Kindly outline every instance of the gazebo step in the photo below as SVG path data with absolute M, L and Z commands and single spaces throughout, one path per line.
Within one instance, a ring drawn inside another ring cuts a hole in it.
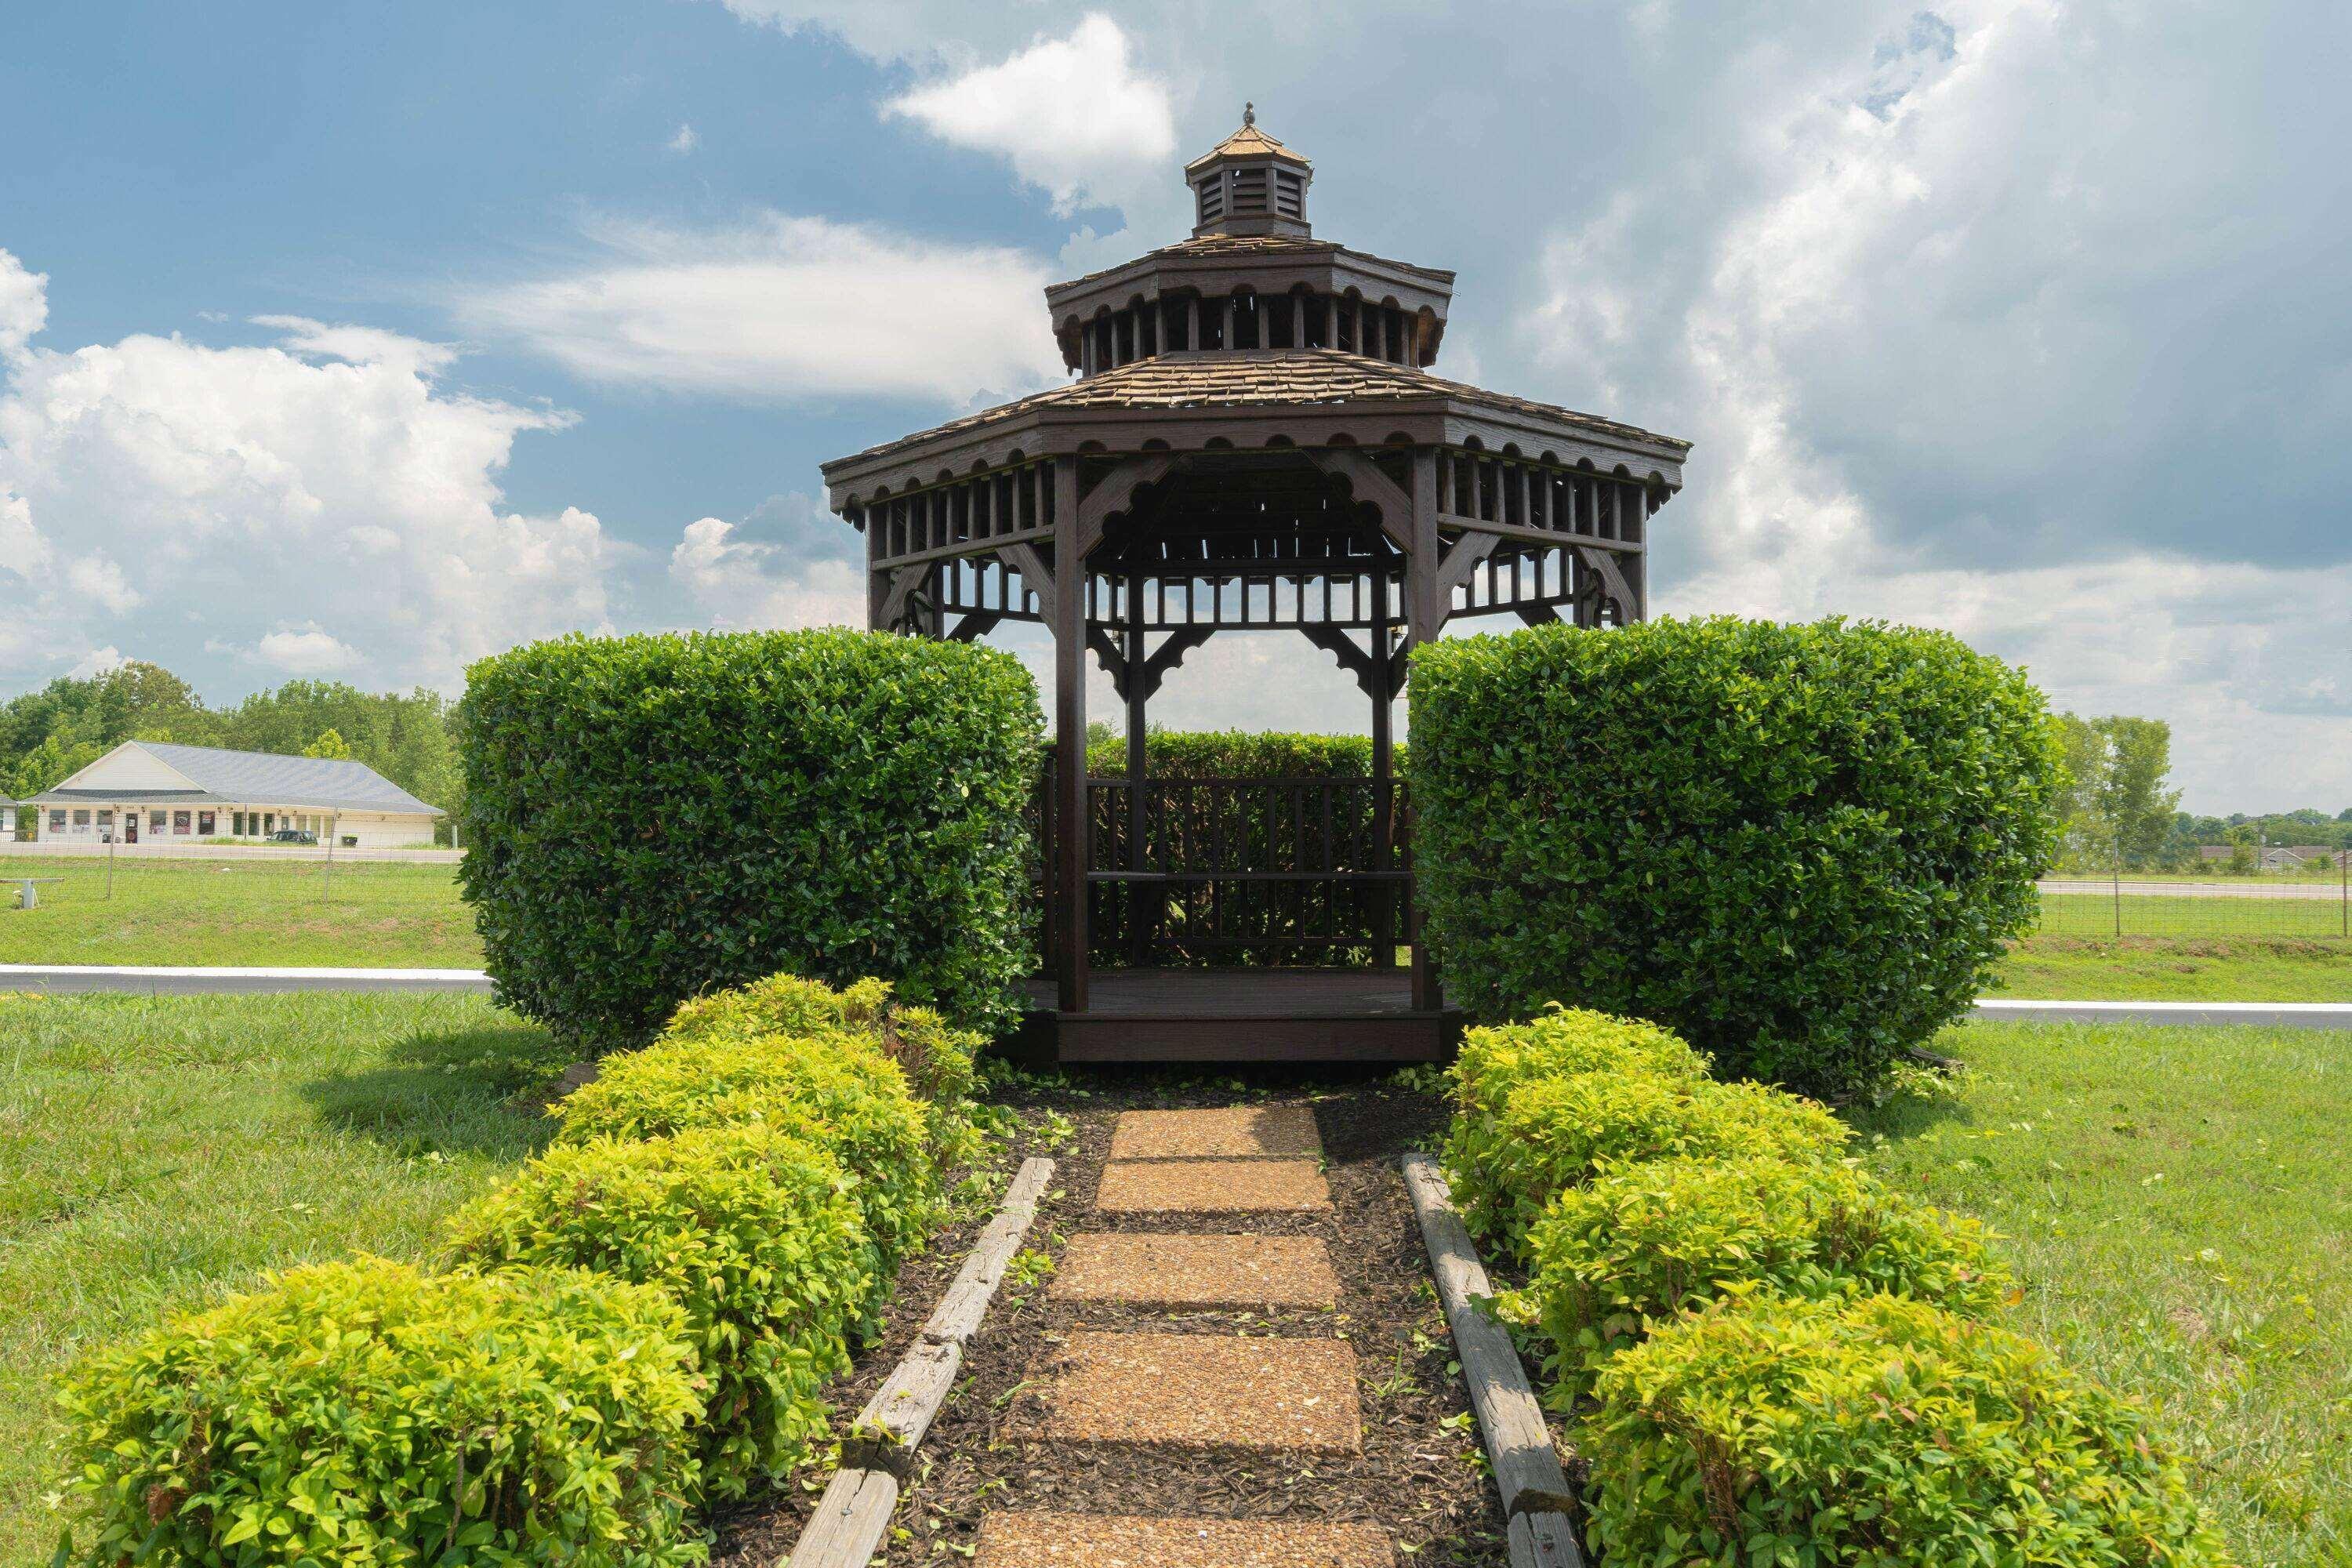
M 1370 1526 L 1281 1520 L 1250 1521 L 1048 1513 L 997 1513 L 982 1521 L 976 1561 L 979 1568 L 1393 1568 L 1394 1553 L 1385 1533 Z

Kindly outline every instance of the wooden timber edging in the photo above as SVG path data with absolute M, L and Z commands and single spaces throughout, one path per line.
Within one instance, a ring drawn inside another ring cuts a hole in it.
M 1494 1293 L 1437 1163 L 1427 1154 L 1412 1154 L 1402 1161 L 1402 1169 L 1507 1516 L 1512 1568 L 1584 1568 L 1567 1510 L 1574 1500 L 1538 1401 L 1528 1384 L 1509 1332 L 1479 1305 Z
M 977 1330 L 1003 1274 L 1035 1218 L 1038 1203 L 1055 1167 L 1052 1159 L 1026 1159 L 1007 1188 L 1003 1202 L 906 1355 L 857 1416 L 843 1444 L 841 1462 L 788 1560 L 787 1568 L 865 1568 L 883 1541 L 910 1466 L 912 1454 L 942 1405 L 960 1371 L 965 1343 Z

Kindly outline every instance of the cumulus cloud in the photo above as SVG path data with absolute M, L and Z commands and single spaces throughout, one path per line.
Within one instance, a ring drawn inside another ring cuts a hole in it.
M 1059 378 L 1062 370 L 1041 302 L 1048 268 L 1036 258 L 1008 247 L 924 240 L 874 226 L 770 213 L 732 230 L 701 231 L 610 223 L 593 231 L 602 253 L 587 266 L 560 276 L 479 290 L 456 302 L 472 330 L 518 341 L 593 381 L 797 402 L 863 395 L 956 401 L 1030 391 Z
M 690 123 L 681 122 L 675 133 L 666 144 L 667 151 L 681 155 L 690 153 L 698 149 L 700 144 L 700 137 Z
M 47 319 L 46 275 L 31 272 L 16 256 L 0 247 L 0 361 L 21 355 L 31 339 L 41 331 Z
M 0 578 L 0 606 L 10 629 L 0 644 L 0 671 L 19 681 L 47 678 L 64 649 L 97 646 L 95 632 L 136 612 L 142 656 L 170 658 L 174 641 L 246 650 L 252 662 L 290 674 L 364 670 L 375 680 L 456 686 L 464 663 L 522 638 L 608 623 L 607 576 L 623 552 L 591 514 L 571 508 L 550 517 L 505 510 L 497 479 L 519 435 L 564 428 L 571 416 L 443 390 L 435 378 L 452 360 L 448 348 L 372 328 L 271 316 L 278 344 L 219 348 L 142 333 L 67 352 L 23 343 L 10 357 L 0 389 L 0 530 L 15 574 Z M 18 289 L 10 320 L 40 323 L 46 298 L 37 281 L 28 302 Z
M 2340 284 L 2294 235 L 2310 218 L 2260 116 L 2232 93 L 2261 47 L 2213 13 L 1974 0 L 1907 17 L 1846 19 L 1843 47 L 1793 48 L 1761 15 L 1681 18 L 1700 115 L 1543 252 L 1543 294 L 1521 317 L 1543 366 L 1590 405 L 1645 412 L 1697 442 L 1688 493 L 1660 519 L 1660 608 L 1797 617 L 1844 612 L 1937 625 L 2029 667 L 2062 706 L 2168 717 L 2192 806 L 2295 805 L 2342 795 L 2352 705 L 2336 671 L 2351 639 L 2352 539 L 2340 525 L 2352 452 L 2322 432 L 2352 417 L 2352 372 L 2288 341 L 2339 311 Z
M 260 637 L 251 652 L 254 661 L 289 676 L 311 678 L 339 674 L 351 670 L 362 662 L 362 656 L 354 648 L 313 625 L 296 629 L 278 629 Z
M 695 610 L 698 622 L 718 629 L 795 629 L 821 626 L 865 626 L 864 575 L 857 535 L 803 495 L 795 493 L 771 498 L 740 523 L 707 516 L 687 525 L 669 555 L 669 580 Z
M 976 67 L 905 92 L 885 103 L 884 113 L 910 118 L 950 143 L 1003 155 L 1022 178 L 1048 191 L 1059 214 L 1090 204 L 1118 204 L 1142 182 L 1165 182 L 1176 142 L 1169 87 L 1162 81 L 1134 69 L 1128 34 L 1109 16 L 1095 14 L 1084 17 L 1066 38 L 1041 38 L 996 64 Z

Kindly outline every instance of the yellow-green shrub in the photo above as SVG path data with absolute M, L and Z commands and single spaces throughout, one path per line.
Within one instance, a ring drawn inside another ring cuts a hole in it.
M 850 1368 L 848 1334 L 877 1311 L 886 1284 L 846 1173 L 822 1148 L 765 1126 L 709 1128 L 647 1141 L 604 1140 L 550 1149 L 507 1183 L 454 1217 L 447 1233 L 457 1262 L 487 1270 L 521 1266 L 576 1267 L 661 1289 L 681 1308 L 705 1385 L 701 1455 L 704 1487 L 712 1496 L 740 1497 L 754 1479 L 780 1478 L 805 1460 L 828 1430 L 824 1385 Z
M 1594 1466 L 1585 1493 L 1590 1546 L 1603 1562 L 1647 1568 L 1781 1563 L 1832 1568 L 2003 1568 L 2033 1564 L 2185 1568 L 2228 1563 L 2227 1552 L 2190 1498 L 2180 1466 L 2149 1438 L 2142 1411 L 2069 1373 L 2030 1340 L 1927 1305 L 1889 1297 L 1809 1301 L 1764 1296 L 1684 1319 L 1615 1357 L 1597 1379 L 1600 1405 L 1578 1436 Z
M 923 1112 L 898 1068 L 870 1047 L 845 1034 L 734 1036 L 685 1037 L 605 1059 L 601 1075 L 551 1108 L 559 1120 L 558 1142 L 579 1145 L 600 1138 L 652 1138 L 699 1128 L 759 1124 L 807 1140 L 831 1153 L 848 1174 L 886 1278 L 923 1241 L 938 1217 L 940 1181 Z
M 1982 1226 L 1908 1201 L 1846 1162 L 1744 1156 L 1664 1159 L 1606 1168 L 1585 1185 L 1560 1193 L 1528 1234 L 1533 1279 L 1510 1302 L 1513 1317 L 1538 1324 L 1557 1348 L 1557 1404 L 1566 1409 L 1588 1388 L 1591 1371 L 1665 1319 L 1703 1307 L 1727 1291 L 1755 1287 L 1794 1298 L 1897 1294 L 1975 1316 L 1996 1310 L 2010 1285 L 2008 1271 L 1989 1258 Z
M 1707 1077 L 1709 1061 L 1670 1030 L 1653 1023 L 1555 1005 L 1531 1021 L 1466 1029 L 1450 1076 L 1458 1110 L 1474 1114 L 1496 1112 L 1512 1090 L 1535 1079 L 1593 1071 L 1646 1071 L 1672 1078 L 1696 1079 Z
M 1582 1184 L 1607 1163 L 1675 1155 L 1768 1154 L 1797 1159 L 1832 1154 L 1852 1136 L 1851 1130 L 1824 1109 L 1801 1098 L 1752 1083 L 1727 1084 L 1643 1072 L 1594 1071 L 1532 1079 L 1513 1089 L 1493 1114 L 1462 1113 L 1453 1122 L 1444 1155 L 1449 1181 L 1469 1226 L 1525 1258 L 1527 1232 L 1559 1192 Z
M 698 1415 L 682 1313 L 657 1290 L 570 1270 L 523 1270 L 494 1277 L 429 1277 L 404 1264 L 367 1258 L 287 1271 L 259 1290 L 173 1321 L 83 1362 L 62 1384 L 69 1491 L 96 1530 L 92 1563 L 564 1564 L 566 1568 L 656 1568 L 701 1562 L 704 1549 L 682 1516 L 698 1483 L 692 1422 Z
M 955 1028 L 933 1008 L 898 1005 L 887 983 L 866 978 L 837 991 L 823 982 L 781 973 L 736 988 L 691 999 L 680 1005 L 659 1038 L 664 1041 L 775 1035 L 802 1037 L 833 1030 L 852 1035 L 897 1064 L 922 1104 L 942 1166 L 962 1163 L 977 1152 L 969 1103 L 976 1082 L 975 1058 L 984 1041 L 976 1032 Z

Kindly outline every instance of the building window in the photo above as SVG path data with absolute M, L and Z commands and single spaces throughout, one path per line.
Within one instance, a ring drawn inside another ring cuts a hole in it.
M 276 813 L 263 815 L 263 831 L 265 835 L 275 831 Z
M 232 837 L 246 837 L 246 814 L 241 811 L 232 812 Z
M 150 826 L 152 832 L 162 833 L 166 830 L 167 814 L 163 810 L 158 809 L 151 811 Z
M 49 815 L 49 828 L 53 831 L 62 832 L 67 827 L 68 815 L 64 809 L 53 808 Z
M 88 809 L 76 809 L 73 814 L 73 824 L 76 828 L 88 827 L 91 822 L 91 812 Z
M 96 816 L 97 825 L 101 827 L 108 827 L 113 826 L 114 813 L 110 808 L 99 808 Z
M 192 812 L 181 810 L 172 813 L 173 819 L 172 831 L 176 836 L 184 836 L 190 833 L 192 826 Z
M 198 832 L 200 836 L 212 837 L 216 831 L 216 814 L 209 811 L 198 813 Z

